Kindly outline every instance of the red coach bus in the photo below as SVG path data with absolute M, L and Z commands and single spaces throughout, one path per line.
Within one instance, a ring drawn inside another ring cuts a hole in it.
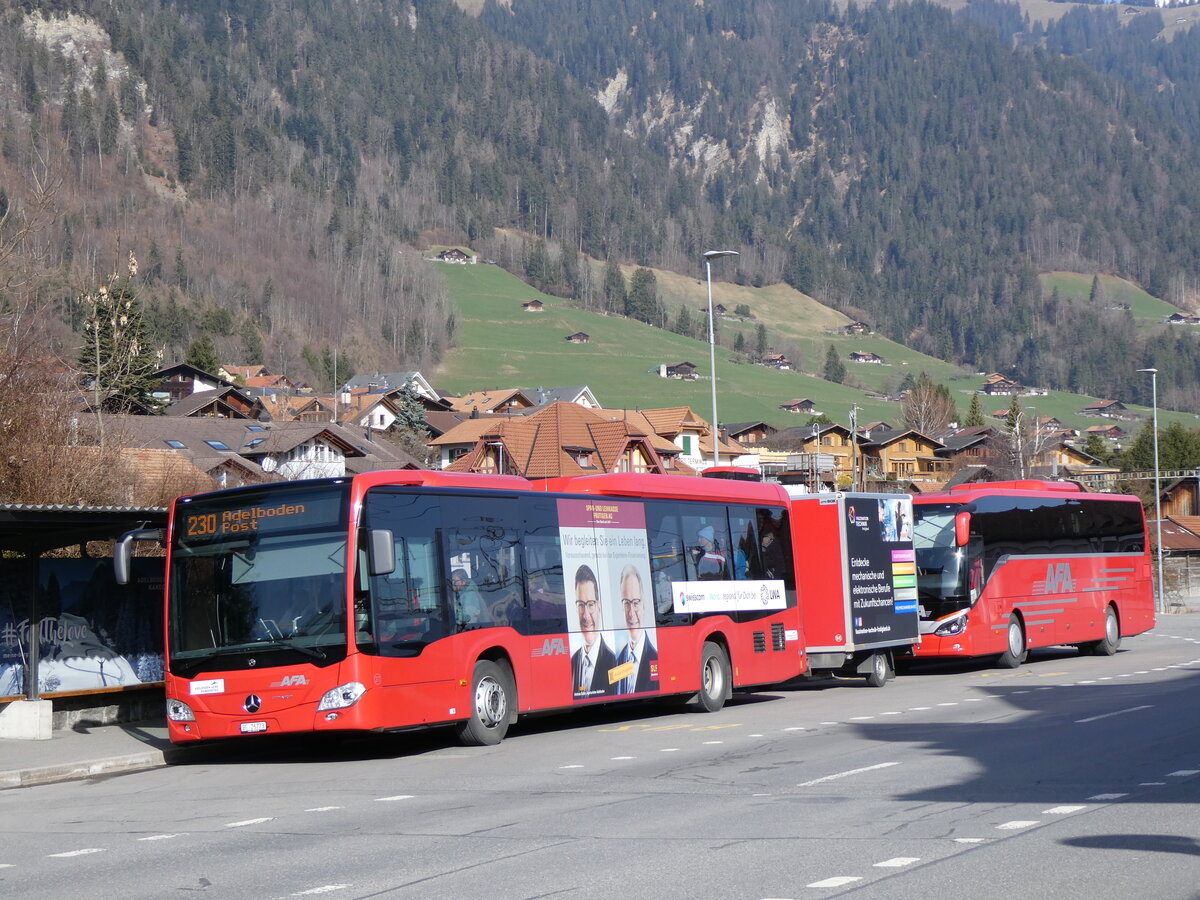
M 1020 481 L 966 485 L 914 497 L 914 527 L 921 639 L 914 652 L 917 657 L 975 657 L 996 655 L 1000 667 L 1015 668 L 1025 660 L 1029 648 L 1070 644 L 1104 656 L 1115 653 L 1123 636 L 1135 635 L 1153 628 L 1155 617 L 1149 546 L 1141 501 L 1134 496 L 1083 492 L 1078 485 L 1062 482 Z
M 453 723 L 464 743 L 498 743 L 518 714 L 639 698 L 692 694 L 703 709 L 719 710 L 734 688 L 789 680 L 806 669 L 793 571 L 787 496 L 779 486 L 621 473 L 532 483 L 520 477 L 396 470 L 334 479 L 274 483 L 176 499 L 167 530 L 166 695 L 170 738 L 180 742 L 266 733 L 385 730 Z M 151 534 L 128 534 L 117 551 L 118 580 L 126 569 L 131 541 Z M 769 556 L 760 549 L 768 533 L 783 547 Z

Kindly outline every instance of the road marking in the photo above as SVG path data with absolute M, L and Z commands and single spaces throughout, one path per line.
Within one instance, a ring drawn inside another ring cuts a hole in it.
M 0 869 L 10 868 L 15 867 L 14 864 L 0 863 Z
M 909 711 L 927 711 L 932 709 L 932 707 L 924 706 L 915 707 L 909 708 Z
M 140 841 L 151 841 L 166 840 L 176 838 L 182 835 L 176 833 L 170 834 L 161 834 L 143 837 L 138 839 Z
M 413 795 L 393 795 L 395 796 L 390 796 L 375 798 L 373 802 L 388 802 L 413 799 Z
M 291 896 L 298 897 L 326 894 L 345 889 L 352 886 L 349 884 L 332 884 L 293 893 Z
M 613 761 L 617 761 L 630 760 L 635 758 L 632 756 L 619 756 L 610 758 Z
M 982 702 L 984 698 L 966 698 L 961 702 Z
M 1081 685 L 1092 684 L 1097 683 L 1096 680 L 1082 680 L 1075 683 Z
M 841 723 L 834 721 L 824 721 L 819 724 L 828 726 L 837 725 Z
M 1077 812 L 1088 808 L 1084 805 L 1065 805 L 1043 810 L 1042 815 L 1061 815 Z
M 786 732 L 804 731 L 805 728 L 797 726 L 791 726 L 793 727 L 788 727 L 783 730 Z
M 920 858 L 902 857 L 897 857 L 874 864 L 874 867 L 894 867 L 899 868 L 920 861 Z
M 306 809 L 305 812 L 322 812 L 338 810 L 344 808 L 340 806 L 324 806 L 326 807 L 321 807 Z
M 872 715 L 868 715 L 866 716 L 858 716 L 850 717 L 849 721 L 859 721 L 870 720 L 876 717 Z
M 889 711 L 885 712 L 879 714 L 882 716 L 891 716 L 902 715 L 902 711 Z
M 702 742 L 706 745 L 716 745 L 723 744 L 723 741 L 717 741 L 713 740 L 715 741 L 708 741 Z
M 48 858 L 67 858 L 104 852 L 104 848 L 84 848 L 78 850 L 62 852 L 48 855 Z
M 570 765 L 565 765 L 558 767 L 561 769 L 572 769 L 583 768 L 583 764 L 568 764 Z
M 750 734 L 749 737 L 756 738 L 760 738 L 765 736 L 762 734 Z
M 230 823 L 226 823 L 224 827 L 231 828 L 243 827 L 253 825 L 260 824 L 272 821 L 274 817 L 261 817 L 263 818 L 258 818 Z
M 1140 670 L 1133 673 L 1137 675 L 1149 674 L 1150 673 L 1146 670 Z
M 940 707 L 948 707 L 958 705 L 958 702 L 943 702 L 936 704 Z
M 1163 782 L 1143 782 L 1145 783 L 1139 783 L 1138 787 L 1139 786 L 1163 786 L 1167 783 Z
M 1074 721 L 1077 724 L 1088 723 L 1104 719 L 1115 716 L 1146 709 L 1154 707 L 1151 705 L 1142 705 L 1135 707 L 1121 710 L 1086 718 Z
M 1015 694 L 1014 695 L 1030 693 L 1032 691 L 1028 689 L 1024 689 L 1026 690 L 1019 690 L 1011 693 Z M 1047 689 L 1049 688 L 1045 688 L 1043 689 Z
M 1032 827 L 1041 823 L 1037 820 L 1015 820 L 995 826 L 999 830 L 1017 830 Z
M 1104 801 L 1119 799 L 1129 795 L 1126 793 L 1103 793 L 1087 798 L 1088 800 Z
M 899 765 L 899 762 L 887 762 L 830 775 L 799 784 L 798 787 L 803 787 L 812 786 L 834 780 L 854 775 Z
M 1113 680 L 1113 676 L 1104 676 L 1099 679 L 1101 681 Z
M 1179 770 L 1168 774 L 1168 777 L 1188 777 L 1200 773 L 1200 770 L 1190 769 L 1188 770 Z
M 806 887 L 813 888 L 833 888 L 840 887 L 863 879 L 858 876 L 837 876 L 808 884 Z
M 1118 675 L 1118 677 L 1123 678 L 1132 677 L 1132 673 L 1124 673 L 1126 674 L 1122 674 Z
M 957 838 L 953 840 L 958 843 L 971 844 L 979 843 L 983 843 L 986 839 L 982 838 Z

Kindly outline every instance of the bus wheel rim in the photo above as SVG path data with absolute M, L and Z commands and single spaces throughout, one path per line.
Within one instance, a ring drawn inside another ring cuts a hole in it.
M 1014 656 L 1019 656 L 1023 650 L 1023 639 L 1020 627 L 1017 623 L 1013 622 L 1009 626 L 1008 637 L 1009 651 Z
M 503 686 L 492 677 L 485 677 L 479 681 L 476 689 L 475 700 L 476 713 L 481 722 L 488 727 L 494 727 L 503 721 L 507 715 L 507 706 L 505 692 Z
M 1106 636 L 1109 642 L 1115 644 L 1119 637 L 1119 627 L 1116 617 L 1110 609 L 1106 614 Z

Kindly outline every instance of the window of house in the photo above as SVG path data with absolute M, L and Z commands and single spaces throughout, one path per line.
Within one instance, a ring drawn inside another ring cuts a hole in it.
M 182 442 L 177 440 L 165 440 L 164 443 L 169 447 L 173 449 L 184 449 L 186 445 Z
M 224 451 L 230 451 L 231 449 L 223 441 L 217 440 L 205 440 L 206 444 L 214 449 Z
M 693 437 L 690 435 L 684 435 L 682 438 L 682 447 L 684 454 L 691 455 L 693 452 Z

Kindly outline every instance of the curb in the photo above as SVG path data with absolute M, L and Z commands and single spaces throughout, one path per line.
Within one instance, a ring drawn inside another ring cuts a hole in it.
M 166 760 L 163 750 L 154 750 L 84 762 L 80 762 L 0 772 L 0 790 L 84 779 L 101 775 L 138 771 L 165 766 Z

